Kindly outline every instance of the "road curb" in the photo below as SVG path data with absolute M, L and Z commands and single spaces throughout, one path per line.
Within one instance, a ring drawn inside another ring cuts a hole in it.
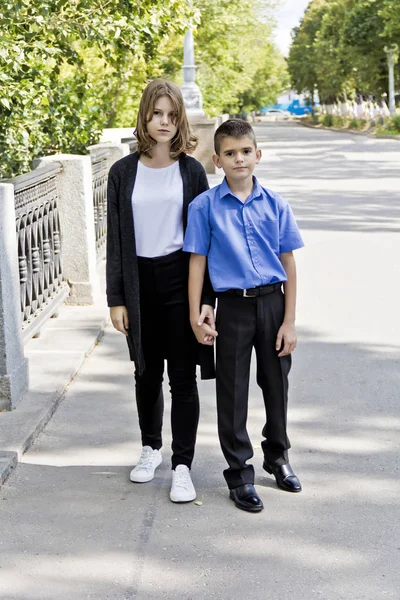
M 15 452 L 0 452 L 0 487 L 2 486 L 18 463 L 18 454 Z
M 372 134 L 370 133 L 347 129 L 342 129 L 331 127 L 327 127 L 320 125 L 317 126 L 299 121 L 298 122 L 301 126 L 317 130 L 322 130 L 341 133 L 348 133 L 354 135 L 362 136 L 367 137 L 373 139 L 388 139 L 398 141 L 400 141 L 400 135 L 396 136 L 397 135 L 381 134 Z

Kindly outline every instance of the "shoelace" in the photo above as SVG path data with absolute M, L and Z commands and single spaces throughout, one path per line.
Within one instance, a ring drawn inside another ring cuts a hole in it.
M 174 481 L 174 485 L 178 487 L 182 487 L 186 489 L 190 484 L 191 483 L 190 476 L 189 472 L 185 471 L 175 471 Z
M 152 464 L 153 454 L 152 452 L 142 452 L 142 454 L 136 467 L 138 469 L 149 470 L 152 468 Z

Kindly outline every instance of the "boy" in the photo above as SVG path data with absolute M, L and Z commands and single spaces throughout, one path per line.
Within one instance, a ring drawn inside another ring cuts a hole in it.
M 246 428 L 251 354 L 254 345 L 257 361 L 257 382 L 262 390 L 267 417 L 262 433 L 266 439 L 262 442 L 264 458 L 263 468 L 275 477 L 278 486 L 286 491 L 301 492 L 301 484 L 288 463 L 289 440 L 286 433 L 288 376 L 291 365 L 291 352 L 296 348 L 295 315 L 296 293 L 296 267 L 292 251 L 304 245 L 289 204 L 277 194 L 261 187 L 252 172 L 262 157 L 251 124 L 240 120 L 227 120 L 216 130 L 214 141 L 215 147 L 214 164 L 225 171 L 225 179 L 220 185 L 199 195 L 190 205 L 188 225 L 183 250 L 191 252 L 189 284 L 190 320 L 199 343 L 209 344 L 212 337 L 216 337 L 217 396 L 218 430 L 221 447 L 229 467 L 223 472 L 230 491 L 230 497 L 238 508 L 251 512 L 261 512 L 263 504 L 254 487 L 254 468 L 246 463 L 254 454 Z M 210 277 L 218 299 L 216 326 L 200 316 L 201 293 L 207 258 Z

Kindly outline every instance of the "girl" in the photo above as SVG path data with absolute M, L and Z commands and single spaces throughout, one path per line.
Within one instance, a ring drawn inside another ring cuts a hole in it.
M 188 272 L 189 256 L 182 251 L 189 202 L 208 188 L 207 177 L 201 164 L 186 154 L 196 148 L 197 138 L 191 134 L 181 93 L 178 87 L 159 78 L 148 84 L 141 99 L 135 132 L 138 144 L 136 152 L 116 162 L 110 170 L 108 181 L 107 282 L 107 299 L 113 326 L 127 336 L 130 357 L 135 363 L 135 380 L 136 400 L 143 448 L 139 461 L 130 474 L 131 481 L 143 483 L 153 479 L 156 468 L 161 462 L 163 407 L 162 382 L 166 358 L 171 395 L 172 463 L 172 483 L 170 498 L 173 502 L 188 502 L 195 499 L 196 493 L 190 476 L 199 416 L 199 401 L 196 380 L 196 362 L 201 362 L 203 378 L 214 378 L 213 343 L 214 328 L 214 300 L 211 284 L 207 280 L 202 299 L 202 317 L 208 325 L 204 324 L 206 347 L 197 343 L 190 326 L 188 300 Z

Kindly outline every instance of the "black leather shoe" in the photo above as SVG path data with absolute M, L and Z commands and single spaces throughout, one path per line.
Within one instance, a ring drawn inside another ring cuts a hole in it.
M 263 466 L 264 470 L 271 474 L 275 477 L 277 485 L 282 489 L 286 491 L 290 492 L 299 493 L 302 489 L 301 483 L 293 471 L 289 463 L 279 466 L 271 465 L 264 461 Z
M 243 510 L 250 512 L 260 512 L 264 508 L 261 500 L 257 494 L 256 490 L 252 484 L 246 484 L 236 488 L 230 489 L 230 497 L 235 503 L 236 507 Z

